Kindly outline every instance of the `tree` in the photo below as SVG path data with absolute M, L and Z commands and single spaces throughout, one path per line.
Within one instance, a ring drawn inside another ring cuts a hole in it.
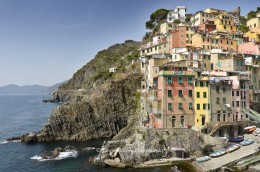
M 150 29 L 153 30 L 157 24 L 158 26 L 162 20 L 166 19 L 167 13 L 168 15 L 169 10 L 163 9 L 159 9 L 157 10 L 150 15 L 150 20 L 145 23 L 146 29 Z
M 169 10 L 163 9 L 159 9 L 157 10 L 150 15 L 150 20 L 157 22 L 156 21 L 158 22 L 161 21 L 161 20 L 166 18 L 166 17 L 169 12 Z
M 154 22 L 150 20 L 145 23 L 146 29 L 151 29 L 151 31 L 154 27 Z
M 177 25 L 182 22 L 178 19 L 176 19 L 172 22 L 176 25 Z

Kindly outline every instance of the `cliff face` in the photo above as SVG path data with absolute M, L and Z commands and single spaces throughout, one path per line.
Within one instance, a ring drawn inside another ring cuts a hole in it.
M 128 125 L 130 117 L 134 116 L 138 107 L 140 95 L 136 90 L 139 89 L 142 78 L 139 67 L 139 62 L 131 63 L 133 60 L 138 58 L 137 49 L 139 47 L 139 43 L 131 41 L 121 44 L 117 44 L 109 48 L 98 53 L 96 57 L 74 74 L 73 78 L 61 86 L 58 91 L 54 93 L 51 101 L 60 101 L 64 103 L 62 105 L 54 109 L 48 121 L 48 123 L 40 132 L 23 135 L 20 139 L 25 142 L 49 141 L 56 140 L 77 140 L 82 141 L 91 139 L 106 138 L 110 138 L 116 135 L 120 130 Z M 108 72 L 109 67 L 117 66 L 117 72 L 113 74 Z

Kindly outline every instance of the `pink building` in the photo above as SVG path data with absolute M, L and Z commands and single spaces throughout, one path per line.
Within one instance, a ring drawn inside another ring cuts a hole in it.
M 254 42 L 249 42 L 245 43 L 238 45 L 238 52 L 244 54 L 260 54 L 260 46 Z
M 153 127 L 158 128 L 172 128 L 187 127 L 194 126 L 194 121 L 195 117 L 193 109 L 193 104 L 194 100 L 193 97 L 194 87 L 193 83 L 195 78 L 195 72 L 187 70 L 187 67 L 179 66 L 178 63 L 170 63 L 172 64 L 167 64 L 160 67 L 158 76 L 154 77 L 154 82 L 156 86 L 153 90 L 152 94 L 156 97 L 152 103 L 152 112 L 150 115 L 150 123 Z

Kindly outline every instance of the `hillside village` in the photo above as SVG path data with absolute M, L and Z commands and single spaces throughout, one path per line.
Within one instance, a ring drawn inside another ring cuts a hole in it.
M 241 30 L 242 21 L 240 21 L 240 7 L 230 11 L 218 9 L 210 8 L 194 13 L 187 21 L 187 8 L 184 6 L 178 6 L 168 13 L 165 19 L 158 23 L 159 29 L 146 44 L 142 45 L 140 49 L 141 61 L 141 71 L 144 76 L 142 83 L 142 96 L 143 124 L 148 127 L 153 128 L 191 128 L 197 131 L 208 134 L 218 126 L 223 125 L 237 125 L 250 120 L 259 121 L 260 103 L 260 84 L 259 79 L 260 73 L 259 69 L 260 65 L 260 14 L 257 10 L 256 15 L 244 22 L 246 29 Z M 242 129 L 238 127 L 236 132 L 218 130 L 217 136 L 223 137 L 226 136 L 232 137 L 239 134 Z

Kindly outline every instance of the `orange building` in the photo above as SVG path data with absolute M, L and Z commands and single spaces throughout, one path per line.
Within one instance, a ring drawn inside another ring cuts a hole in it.
M 233 51 L 237 51 L 237 41 L 233 39 L 225 38 L 224 36 L 224 38 L 218 35 L 213 35 L 204 33 L 202 34 L 195 34 L 192 38 L 192 45 L 195 47 L 199 47 L 207 50 L 216 49 L 222 49 L 225 51 L 229 51 L 229 50 Z

